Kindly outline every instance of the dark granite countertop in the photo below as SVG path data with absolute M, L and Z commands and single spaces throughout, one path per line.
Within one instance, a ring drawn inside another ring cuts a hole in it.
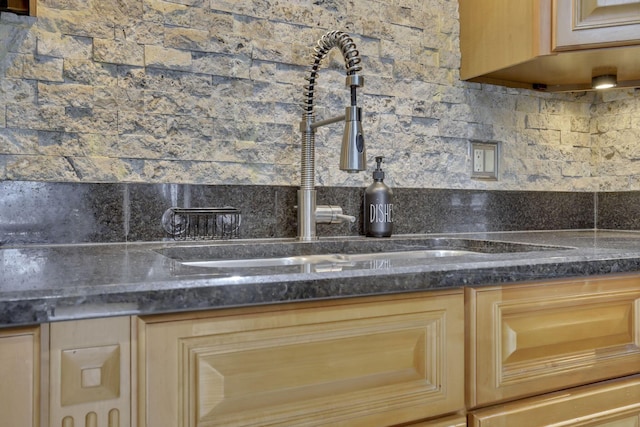
M 6 327 L 72 319 L 125 315 L 139 315 L 348 297 L 478 286 L 534 280 L 640 271 L 640 232 L 626 231 L 572 230 L 568 231 L 510 232 L 397 236 L 389 239 L 343 238 L 323 239 L 317 242 L 303 243 L 288 239 L 184 243 L 171 242 L 62 245 L 31 245 L 0 248 L 0 327 Z M 372 260 L 347 259 L 343 262 L 322 262 L 312 265 L 265 266 L 258 268 L 215 268 L 184 264 L 187 261 L 199 261 L 223 257 L 231 259 L 248 256 L 277 257 L 292 253 L 299 255 L 318 253 L 354 253 L 363 249 L 368 252 L 434 249 L 469 249 L 480 252 L 446 257 L 387 259 L 383 256 Z

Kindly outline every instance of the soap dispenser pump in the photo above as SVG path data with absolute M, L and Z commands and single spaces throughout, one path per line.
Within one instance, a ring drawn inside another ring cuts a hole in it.
M 381 167 L 383 157 L 379 156 L 375 158 L 376 162 L 376 169 L 373 173 L 374 182 L 365 190 L 364 199 L 364 227 L 365 235 L 369 237 L 390 237 L 392 233 L 393 223 L 393 211 L 392 190 L 383 182 L 385 174 Z

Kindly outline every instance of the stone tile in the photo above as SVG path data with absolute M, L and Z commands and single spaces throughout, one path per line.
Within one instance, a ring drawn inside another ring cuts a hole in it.
M 0 185 L 0 245 L 31 243 L 71 243 L 123 241 L 122 224 L 122 206 L 120 185 L 104 185 L 59 183 L 2 181 Z

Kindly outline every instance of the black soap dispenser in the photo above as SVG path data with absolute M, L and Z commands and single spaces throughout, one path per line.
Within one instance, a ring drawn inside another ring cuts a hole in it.
M 364 199 L 364 231 L 366 236 L 371 237 L 390 237 L 392 233 L 393 223 L 393 210 L 392 191 L 383 181 L 385 175 L 381 168 L 383 157 L 379 156 L 375 158 L 377 164 L 376 169 L 373 173 L 374 182 L 365 190 Z

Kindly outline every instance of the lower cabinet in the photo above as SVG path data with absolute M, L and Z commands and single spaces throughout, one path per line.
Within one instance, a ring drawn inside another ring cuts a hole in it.
M 35 427 L 40 426 L 40 327 L 18 329 L 0 330 L 0 426 Z
M 318 303 L 294 304 L 173 316 L 142 317 L 138 320 L 139 408 L 139 427 L 237 426 L 389 426 L 456 412 L 464 409 L 464 307 L 462 290 L 406 296 L 376 297 Z M 420 426 L 460 425 L 434 423 L 416 424 Z
M 640 425 L 640 375 L 630 377 L 543 395 L 472 412 L 469 416 L 469 427 L 507 427 L 511 426 L 526 427 L 559 426 L 620 427 L 636 427 Z
M 0 427 L 131 427 L 131 317 L 120 317 L 53 323 L 35 327 L 0 330 Z
M 265 426 L 406 427 L 525 427 L 562 426 L 640 427 L 640 275 L 594 277 L 452 290 L 137 317 L 119 317 L 60 322 L 25 328 L 0 329 L 0 427 L 261 427 Z
M 466 288 L 467 320 L 467 404 L 472 408 L 624 376 L 640 373 L 640 275 L 584 278 L 549 282 L 523 283 L 505 286 Z
M 624 275 L 586 278 L 466 289 L 467 408 L 482 408 L 471 411 L 468 418 L 470 427 L 508 427 L 577 426 L 640 427 L 640 308 L 640 275 Z

